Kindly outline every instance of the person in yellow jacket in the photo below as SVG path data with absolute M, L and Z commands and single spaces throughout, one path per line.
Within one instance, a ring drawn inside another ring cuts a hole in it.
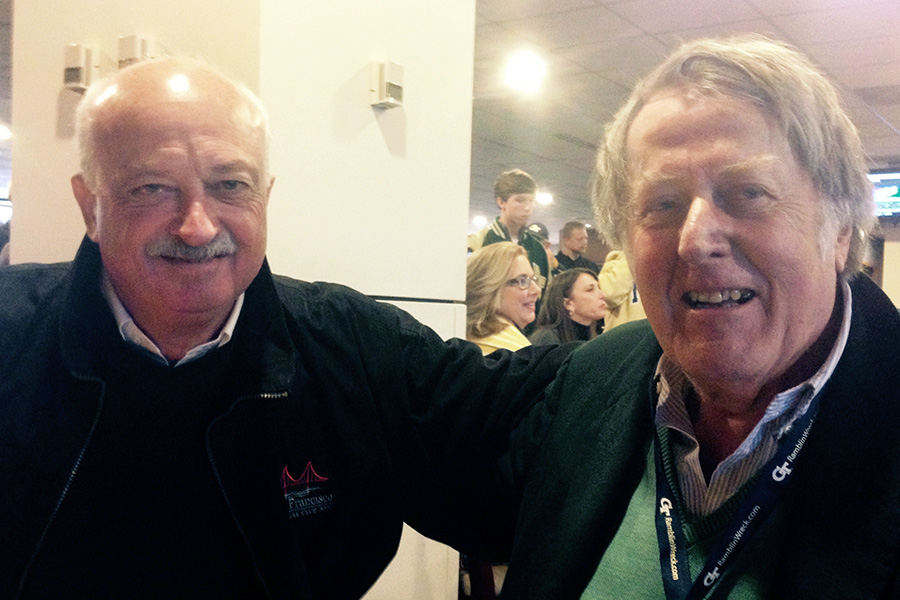
M 531 344 L 521 331 L 535 319 L 535 306 L 541 292 L 525 249 L 511 242 L 500 242 L 482 248 L 473 253 L 468 260 L 467 269 L 466 303 L 467 311 L 466 339 L 475 342 L 486 355 L 499 348 L 516 350 Z
M 535 307 L 541 291 L 525 248 L 512 242 L 502 241 L 479 248 L 468 258 L 467 266 L 466 305 L 467 311 L 466 338 L 475 343 L 485 356 L 499 349 L 518 350 L 531 344 L 523 332 L 524 328 L 535 320 Z M 493 598 L 499 595 L 506 574 L 507 564 L 491 564 L 461 553 L 460 561 L 459 598 Z
M 604 331 L 608 331 L 616 326 L 626 322 L 646 318 L 624 251 L 615 250 L 608 253 L 598 276 L 600 287 L 604 294 L 609 312 L 605 319 Z

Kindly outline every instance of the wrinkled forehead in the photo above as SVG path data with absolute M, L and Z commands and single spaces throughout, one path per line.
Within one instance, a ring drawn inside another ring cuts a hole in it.
M 174 99 L 163 94 L 121 101 L 103 110 L 95 123 L 93 135 L 95 145 L 94 164 L 98 174 L 110 183 L 128 167 L 150 163 L 164 156 L 175 156 L 164 152 L 174 149 L 188 153 L 203 152 L 205 164 L 220 163 L 244 164 L 255 172 L 255 178 L 261 182 L 265 176 L 266 165 L 264 132 L 242 115 L 242 105 L 200 95 L 191 99 Z
M 251 107 L 239 97 L 228 97 L 204 92 L 181 96 L 151 91 L 145 94 L 131 93 L 121 95 L 96 109 L 94 125 L 95 136 L 101 136 L 131 128 L 144 130 L 158 128 L 212 129 L 247 137 L 249 142 L 265 136 L 262 124 L 254 115 Z
M 215 135 L 238 143 L 250 149 L 261 149 L 264 136 L 264 132 L 247 121 L 239 107 L 224 104 L 215 99 L 200 98 L 195 100 L 174 102 L 164 98 L 154 100 L 144 98 L 137 102 L 130 102 L 111 107 L 98 115 L 93 131 L 96 140 L 108 143 L 128 143 L 132 137 L 140 136 L 146 139 L 191 135 Z
M 256 184 L 263 184 L 266 174 L 264 139 L 259 132 L 234 121 L 228 112 L 197 105 L 177 104 L 132 105 L 128 109 L 109 115 L 107 120 L 95 130 L 96 150 L 93 157 L 94 171 L 100 182 L 115 186 L 121 178 L 140 171 L 166 172 L 181 165 L 192 164 L 203 169 L 217 169 L 227 165 L 248 169 Z

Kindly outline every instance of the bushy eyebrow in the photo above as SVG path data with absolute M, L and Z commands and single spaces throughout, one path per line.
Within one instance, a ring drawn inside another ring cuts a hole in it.
M 742 161 L 727 165 L 718 170 L 716 176 L 726 176 L 741 175 L 756 170 L 768 168 L 782 161 L 784 159 L 771 154 L 765 154 Z
M 724 165 L 715 172 L 715 177 L 731 177 L 766 168 L 779 163 L 782 158 L 772 154 L 764 154 L 747 159 Z M 645 187 L 677 182 L 683 179 L 681 175 L 663 170 L 651 172 L 644 168 L 635 170 L 635 177 L 632 178 L 631 187 Z
M 214 176 L 230 176 L 231 174 L 244 172 L 250 176 L 254 184 L 258 184 L 261 179 L 260 169 L 256 167 L 253 163 L 241 159 L 237 159 L 232 161 L 217 164 L 212 167 L 210 173 Z
M 106 175 L 105 180 L 108 185 L 119 186 L 129 185 L 133 183 L 137 180 L 141 181 L 170 179 L 164 171 L 158 169 L 136 164 L 129 164 L 118 168 L 113 172 Z
M 247 171 L 252 173 L 257 170 L 252 164 L 247 161 L 239 159 L 236 160 L 217 164 L 212 167 L 211 171 L 217 174 L 228 173 L 238 171 Z

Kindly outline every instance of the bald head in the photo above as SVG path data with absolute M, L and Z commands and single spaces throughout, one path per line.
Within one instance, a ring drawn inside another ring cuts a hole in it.
M 96 188 L 103 166 L 109 167 L 109 161 L 103 159 L 116 156 L 119 145 L 129 141 L 121 138 L 122 131 L 138 120 L 151 123 L 153 115 L 171 111 L 189 112 L 193 110 L 214 114 L 229 121 L 234 128 L 262 153 L 260 157 L 264 172 L 268 174 L 268 122 L 266 112 L 258 98 L 243 85 L 227 77 L 211 66 L 196 60 L 178 57 L 169 57 L 137 63 L 102 79 L 89 88 L 76 113 L 76 128 L 79 147 L 81 168 L 86 181 L 92 188 Z

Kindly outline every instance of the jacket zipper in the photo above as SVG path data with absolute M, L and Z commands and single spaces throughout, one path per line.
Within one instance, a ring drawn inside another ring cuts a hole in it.
M 239 533 L 249 552 L 254 571 L 264 591 L 267 598 L 272 598 L 271 594 L 261 572 L 252 547 L 241 524 L 238 519 L 231 501 L 222 482 L 217 464 L 212 452 L 210 434 L 216 423 L 228 416 L 237 405 L 247 400 L 283 399 L 288 397 L 289 393 L 285 392 L 253 394 L 240 397 L 234 401 L 228 411 L 218 416 L 212 421 L 207 429 L 206 438 L 206 445 L 207 455 L 217 484 Z
M 53 509 L 23 570 L 16 593 L 15 598 L 19 599 L 23 591 L 27 577 L 40 551 L 51 526 L 69 490 L 82 461 L 84 455 L 93 438 L 103 407 L 103 400 L 105 393 L 105 384 L 103 380 L 97 378 L 77 375 L 73 374 L 74 378 L 84 382 L 100 384 L 100 391 L 97 409 L 88 434 L 72 468 L 62 491 Z

